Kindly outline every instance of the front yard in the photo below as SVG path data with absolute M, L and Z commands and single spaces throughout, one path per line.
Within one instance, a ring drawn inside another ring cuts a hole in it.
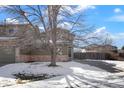
M 49 62 L 44 62 L 26 63 L 21 63 L 11 64 L 0 67 L 0 87 L 22 87 L 27 88 L 25 87 L 32 88 L 74 88 L 105 88 L 109 87 L 114 88 L 124 88 L 124 71 L 123 73 L 124 66 L 124 62 L 122 61 L 100 61 L 86 60 L 88 61 L 84 61 L 76 62 L 78 61 L 66 62 L 58 62 L 58 67 L 48 67 Z M 24 77 L 23 80 L 19 79 L 19 75 Z M 115 70 L 114 72 L 110 72 L 113 70 Z M 28 76 L 28 78 L 25 78 L 25 76 Z M 92 65 L 91 62 L 94 62 Z M 44 76 L 44 78 L 40 77 L 43 76 Z M 30 79 L 30 78 L 34 78 L 35 79 Z M 102 65 L 102 66 L 100 65 L 101 63 Z M 116 71 L 117 69 L 117 73 Z

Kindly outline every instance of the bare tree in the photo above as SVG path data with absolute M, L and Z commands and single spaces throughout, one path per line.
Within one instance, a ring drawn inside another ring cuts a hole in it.
M 100 45 L 104 45 L 102 46 L 107 45 L 112 45 L 113 43 L 113 41 L 111 37 L 108 33 L 105 33 L 105 34 L 98 36 L 99 40 L 98 44 Z
M 18 6 L 5 6 L 5 12 L 7 12 L 12 15 L 14 19 L 18 19 L 21 22 L 26 22 L 31 26 L 33 30 L 32 29 L 33 36 L 29 34 L 28 35 L 33 38 L 28 38 L 28 44 L 27 42 L 21 38 L 23 42 L 25 41 L 25 43 L 30 45 L 29 41 L 30 43 L 38 38 L 44 43 L 40 43 L 43 45 L 43 44 L 47 46 L 46 47 L 51 53 L 51 62 L 50 66 L 56 66 L 56 62 L 57 48 L 57 39 L 58 41 L 57 35 L 58 27 L 63 27 L 62 25 L 64 24 L 64 28 L 66 24 L 67 25 L 70 26 L 66 28 L 71 32 L 69 33 L 71 33 L 75 35 L 75 43 L 77 46 L 77 42 L 82 42 L 89 43 L 91 39 L 96 39 L 96 37 L 92 36 L 86 36 L 90 33 L 93 32 L 93 27 L 88 27 L 84 22 L 84 18 L 83 13 L 79 12 L 75 15 L 70 11 L 68 10 L 71 9 L 71 10 L 75 9 L 76 6 L 71 6 L 53 5 L 43 6 L 37 5 L 33 6 L 26 5 L 28 6 L 22 6 L 16 5 Z M 37 27 L 41 27 L 43 28 L 43 32 L 45 32 L 45 38 L 43 39 L 41 35 L 40 37 L 39 30 Z

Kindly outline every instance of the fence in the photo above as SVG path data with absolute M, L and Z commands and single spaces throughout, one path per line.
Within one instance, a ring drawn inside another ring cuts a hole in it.
M 87 52 L 83 53 L 74 53 L 74 58 L 77 59 L 99 59 L 103 60 L 111 58 L 109 57 L 111 56 L 107 53 L 103 53 L 93 52 Z
M 124 58 L 124 53 L 119 53 L 119 56 Z

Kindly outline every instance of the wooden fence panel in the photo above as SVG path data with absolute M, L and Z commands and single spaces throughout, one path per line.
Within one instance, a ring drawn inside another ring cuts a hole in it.
M 107 53 L 103 53 L 93 52 L 86 52 L 84 53 L 74 53 L 74 58 L 77 59 L 101 59 L 102 60 L 109 59 L 109 55 Z

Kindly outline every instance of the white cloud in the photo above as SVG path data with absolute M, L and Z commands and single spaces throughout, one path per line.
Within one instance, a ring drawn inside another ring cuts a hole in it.
M 96 7 L 92 5 L 89 5 L 88 8 L 91 9 L 96 9 Z
M 10 18 L 7 18 L 6 21 L 6 23 L 11 23 L 18 24 L 19 22 L 19 20 Z
M 107 31 L 106 32 L 106 27 L 104 25 L 103 27 L 97 28 L 95 32 L 93 33 L 97 34 L 106 33 Z
M 105 26 L 97 28 L 94 32 L 93 32 L 87 35 L 86 38 L 95 37 L 99 38 L 103 38 L 105 36 L 109 34 L 109 33 L 106 28 Z
M 96 30 L 94 33 L 94 35 L 99 37 L 99 38 L 103 39 L 107 37 L 111 39 L 113 44 L 119 46 L 118 43 L 119 42 L 123 41 L 124 39 L 124 32 L 120 33 L 110 33 L 104 25 L 103 27 L 101 27 L 97 29 Z
M 41 31 L 45 29 L 44 28 L 43 26 L 39 26 L 39 28 Z
M 124 36 L 124 32 L 122 33 L 117 33 L 119 34 L 117 35 Z
M 97 31 L 94 32 L 94 36 L 96 33 L 96 35 L 103 36 L 108 34 L 113 40 L 120 40 L 124 39 L 124 32 L 120 33 L 117 33 L 113 34 L 115 33 L 110 33 L 104 25 L 103 27 L 101 27 L 95 30 Z
M 107 21 L 111 21 L 120 22 L 124 22 L 124 15 L 118 15 L 110 17 Z
M 63 23 L 58 25 L 58 27 L 66 28 L 67 29 L 71 29 L 72 26 L 71 23 L 67 22 L 63 22 Z
M 17 24 L 27 24 L 28 22 L 21 20 L 22 21 L 12 18 L 6 18 L 5 21 L 6 19 L 6 23 Z
M 100 27 L 95 30 L 97 31 L 95 31 L 91 34 L 97 37 L 100 37 L 101 38 L 106 36 L 107 35 L 111 36 L 110 31 L 109 33 L 107 29 L 104 25 L 103 27 Z
M 115 8 L 114 11 L 116 13 L 121 13 L 123 11 L 119 8 Z
M 89 9 L 95 9 L 97 7 L 93 6 L 84 5 L 79 5 L 75 10 L 74 9 L 75 13 Z
M 124 32 L 119 33 L 111 34 L 111 36 L 113 40 L 114 44 L 120 48 L 122 48 L 120 47 L 124 45 Z
M 84 37 L 85 38 L 89 38 L 96 37 L 100 39 L 98 40 L 91 39 L 94 40 L 91 42 L 99 43 L 99 44 L 103 43 L 102 40 L 106 39 L 104 38 L 109 38 L 110 39 L 110 43 L 112 39 L 112 44 L 118 46 L 119 48 L 122 43 L 123 45 L 124 37 L 124 32 L 120 33 L 113 33 L 109 32 L 107 28 L 104 26 L 97 28 L 94 32 L 89 34 Z
M 68 5 L 66 6 L 62 6 L 62 10 L 61 11 L 63 12 L 63 7 L 65 9 L 64 12 L 66 9 L 67 12 L 73 15 L 74 14 L 78 13 L 82 11 L 84 11 L 88 9 L 95 9 L 97 7 L 90 5 L 79 5 L 75 7 L 72 8 L 72 7 Z M 59 27 L 64 27 L 62 28 L 70 29 L 72 26 L 72 24 L 68 22 L 63 22 L 59 24 Z M 65 18 L 67 18 L 65 16 L 61 15 L 60 16 L 59 14 L 58 19 L 60 22 Z M 64 13 L 62 13 L 62 14 L 63 14 Z
M 73 8 L 72 8 L 69 6 L 63 6 L 66 10 L 72 14 L 75 14 L 79 12 L 84 11 L 88 9 L 95 9 L 97 7 L 90 5 L 78 5 L 77 7 Z
M 123 40 L 124 38 L 124 32 L 120 33 L 112 34 L 112 38 L 115 40 Z

